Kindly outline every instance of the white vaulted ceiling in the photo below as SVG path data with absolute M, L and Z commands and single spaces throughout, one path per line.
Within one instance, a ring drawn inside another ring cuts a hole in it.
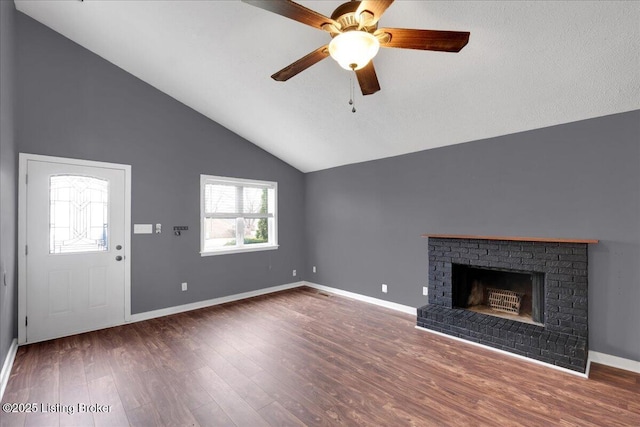
M 469 44 L 458 54 L 382 48 L 374 61 L 382 91 L 366 97 L 356 96 L 357 113 L 353 114 L 348 104 L 351 73 L 342 69 L 329 57 L 284 83 L 271 80 L 270 75 L 331 40 L 326 33 L 235 0 L 219 1 L 135 1 L 97 0 L 75 1 L 15 0 L 17 9 L 231 130 L 302 171 L 306 172 L 611 114 L 640 109 L 640 2 L 632 1 L 395 1 L 382 17 L 380 27 L 422 28 L 471 32 Z M 298 2 L 327 16 L 342 2 L 325 0 Z

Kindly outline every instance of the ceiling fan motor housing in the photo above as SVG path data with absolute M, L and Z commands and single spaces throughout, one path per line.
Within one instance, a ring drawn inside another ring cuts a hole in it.
M 359 17 L 355 15 L 361 3 L 360 1 L 349 1 L 338 6 L 331 15 L 331 19 L 339 23 L 341 32 L 345 32 L 359 29 L 366 32 L 373 33 L 377 28 L 377 21 L 374 25 L 360 27 Z M 340 33 L 331 33 L 332 37 L 334 37 Z

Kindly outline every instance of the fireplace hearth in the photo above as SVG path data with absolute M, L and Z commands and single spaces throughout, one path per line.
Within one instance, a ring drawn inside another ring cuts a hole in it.
M 578 372 L 585 373 L 588 353 L 588 302 L 587 298 L 588 276 L 588 244 L 598 241 L 582 240 L 473 237 L 469 236 L 433 236 L 429 237 L 429 304 L 418 309 L 417 326 L 506 351 Z

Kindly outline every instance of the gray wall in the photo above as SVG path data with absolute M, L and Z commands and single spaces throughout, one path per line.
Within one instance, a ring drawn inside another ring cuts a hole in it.
M 421 288 L 427 284 L 427 239 L 419 237 L 423 233 L 592 238 L 600 239 L 600 243 L 589 247 L 589 310 L 590 346 L 592 350 L 640 361 L 640 177 L 640 111 L 626 113 L 385 159 L 306 174 L 307 280 L 415 307 L 427 304 Z M 389 294 L 381 293 L 381 283 L 389 284 Z M 310 273 L 313 265 L 317 266 L 317 274 Z
M 304 267 L 303 223 L 304 203 L 304 174 L 138 79 L 23 14 L 17 12 L 18 50 L 17 126 L 20 152 L 132 164 L 132 223 L 163 223 L 162 235 L 132 235 L 132 312 L 137 313 L 294 282 L 301 277 L 292 277 L 293 268 L 302 274 Z M 279 192 L 279 250 L 205 257 L 199 256 L 199 179 L 200 173 L 277 181 Z M 174 236 L 170 229 L 176 225 L 186 225 L 190 229 L 180 237 Z M 187 281 L 190 289 L 182 293 L 180 283 Z
M 15 135 L 14 93 L 15 79 L 14 69 L 15 63 L 15 28 L 14 24 L 16 12 L 12 1 L 0 1 L 0 369 L 4 362 L 12 341 L 17 335 L 16 312 L 17 302 L 16 245 L 17 191 L 16 187 L 17 171 L 17 141 Z M 3 281 L 3 271 L 5 276 Z

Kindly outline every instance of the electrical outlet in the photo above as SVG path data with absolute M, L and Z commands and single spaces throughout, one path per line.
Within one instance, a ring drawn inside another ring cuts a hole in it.
M 387 286 L 386 284 L 382 284 L 382 291 L 383 293 L 387 293 Z
M 293 270 L 292 272 L 292 276 L 294 276 L 294 278 L 297 274 L 297 270 Z
M 187 291 L 187 282 L 182 282 L 181 287 L 182 285 L 182 291 Z
M 313 270 L 312 268 L 313 273 L 316 273 L 317 272 L 316 267 L 317 266 L 313 266 Z
M 428 294 L 428 287 L 424 286 L 426 287 L 423 287 L 423 292 L 421 293 L 425 296 L 429 295 Z

